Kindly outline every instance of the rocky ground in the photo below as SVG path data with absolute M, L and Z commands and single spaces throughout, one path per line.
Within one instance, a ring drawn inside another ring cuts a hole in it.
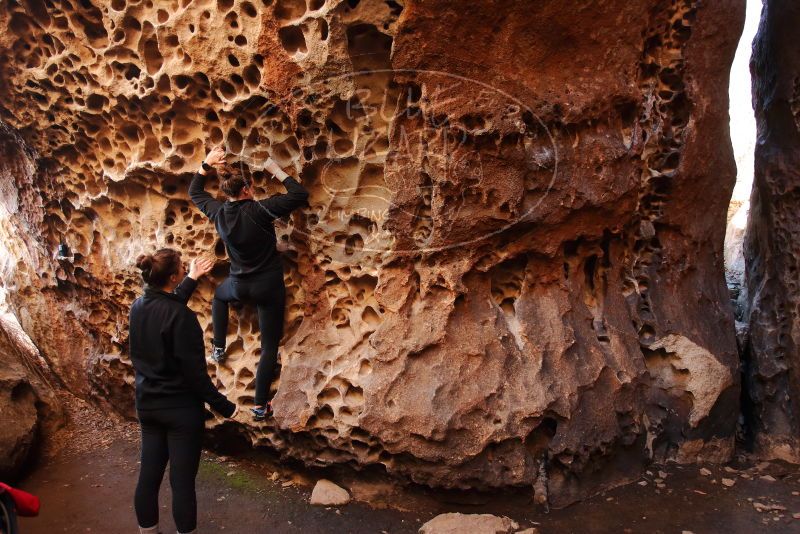
M 417 487 L 402 487 L 372 473 L 308 470 L 296 465 L 283 465 L 270 455 L 223 456 L 205 452 L 198 480 L 199 522 L 204 531 L 251 532 L 415 533 L 427 522 L 442 513 L 491 514 L 510 518 L 500 532 L 518 532 L 533 528 L 541 532 L 703 533 L 707 532 L 750 533 L 767 529 L 771 532 L 800 532 L 800 468 L 777 463 L 756 463 L 742 456 L 736 464 L 725 466 L 666 466 L 652 468 L 642 480 L 559 510 L 544 511 L 533 506 L 531 492 L 522 491 L 493 494 L 434 491 Z M 42 497 L 42 512 L 39 518 L 22 520 L 24 533 L 83 532 L 124 533 L 135 527 L 132 499 L 138 465 L 138 438 L 136 424 L 114 420 L 83 403 L 65 395 L 63 401 L 69 414 L 69 424 L 44 446 L 42 459 L 20 486 Z M 341 507 L 309 505 L 313 487 L 320 478 L 330 478 L 348 490 L 354 501 Z M 162 497 L 163 508 L 162 525 L 164 532 L 174 532 L 169 511 L 169 490 L 166 484 Z M 468 527 L 460 526 L 453 532 L 474 532 L 478 519 L 466 518 Z M 465 518 L 449 516 L 447 523 L 457 522 Z M 446 531 L 426 529 L 426 534 Z

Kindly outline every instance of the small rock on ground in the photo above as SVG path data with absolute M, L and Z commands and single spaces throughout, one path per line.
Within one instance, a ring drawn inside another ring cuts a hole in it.
M 506 516 L 496 516 L 488 514 L 473 514 L 447 513 L 438 515 L 423 525 L 419 530 L 419 534 L 461 534 L 469 532 L 471 534 L 510 534 L 516 531 L 518 524 Z
M 312 491 L 310 504 L 324 506 L 334 506 L 343 505 L 349 503 L 351 499 L 350 495 L 347 490 L 326 479 L 321 479 L 316 484 Z

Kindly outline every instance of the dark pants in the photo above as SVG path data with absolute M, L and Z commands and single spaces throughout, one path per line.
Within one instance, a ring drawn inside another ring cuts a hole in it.
M 204 411 L 202 403 L 192 407 L 170 408 L 154 410 L 139 410 L 138 415 L 141 428 L 141 461 L 139 477 L 134 500 L 136 515 L 140 527 L 147 528 L 155 526 L 159 520 L 158 497 L 160 485 L 168 462 L 170 466 L 170 483 L 172 491 L 172 511 L 175 524 L 179 532 L 188 533 L 196 529 L 196 504 L 195 481 L 199 464 L 204 426 Z
M 285 304 L 285 288 L 283 274 L 280 270 L 244 279 L 230 277 L 217 287 L 212 304 L 212 314 L 214 337 L 213 344 L 218 347 L 225 347 L 229 316 L 228 304 L 233 301 L 257 305 L 259 327 L 261 338 L 261 354 L 256 374 L 256 384 L 255 405 L 262 406 L 268 402 L 269 389 L 273 380 L 277 363 L 278 348 L 283 332 Z

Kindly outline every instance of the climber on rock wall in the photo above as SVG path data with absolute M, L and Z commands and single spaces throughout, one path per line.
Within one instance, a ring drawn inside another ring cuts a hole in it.
M 151 255 L 141 255 L 136 262 L 146 286 L 143 296 L 134 301 L 129 316 L 129 339 L 131 360 L 136 373 L 136 407 L 141 429 L 141 464 L 134 502 L 140 533 L 159 533 L 158 493 L 167 463 L 169 462 L 173 517 L 179 533 L 195 533 L 197 520 L 195 482 L 199 464 L 204 426 L 204 402 L 223 417 L 234 418 L 239 408 L 218 391 L 207 374 L 203 333 L 195 314 L 186 305 L 200 277 L 212 269 L 213 261 L 206 259 L 193 260 L 187 277 L 179 252 L 171 249 L 162 249 Z
M 199 171 L 195 175 L 189 187 L 189 195 L 194 204 L 213 221 L 230 257 L 230 276 L 217 287 L 212 303 L 213 343 L 211 359 L 218 363 L 224 362 L 229 315 L 228 304 L 234 301 L 256 304 L 257 308 L 261 343 L 261 354 L 256 374 L 255 406 L 251 410 L 256 421 L 264 420 L 271 410 L 268 396 L 277 362 L 279 341 L 282 337 L 285 305 L 285 290 L 282 263 L 273 224 L 275 219 L 289 214 L 306 203 L 309 194 L 304 187 L 280 168 L 270 157 L 263 168 L 284 184 L 288 192 L 257 201 L 253 197 L 252 184 L 244 177 L 228 172 L 220 172 L 220 187 L 228 198 L 223 204 L 205 191 L 205 181 L 208 174 L 223 166 L 226 154 L 220 146 L 209 151 Z

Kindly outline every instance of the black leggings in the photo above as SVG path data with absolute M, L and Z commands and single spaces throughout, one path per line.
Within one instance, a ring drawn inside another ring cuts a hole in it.
M 143 528 L 150 528 L 158 524 L 159 518 L 158 497 L 160 485 L 168 462 L 170 466 L 170 483 L 172 491 L 172 511 L 175 524 L 179 532 L 187 533 L 197 529 L 195 481 L 199 465 L 204 424 L 204 409 L 202 403 L 192 407 L 170 408 L 151 410 L 139 410 L 138 415 L 141 428 L 141 461 L 139 477 L 134 499 L 135 509 L 139 526 Z
M 261 354 L 256 374 L 256 382 L 255 405 L 264 406 L 268 401 L 269 390 L 274 376 L 277 364 L 278 348 L 283 332 L 285 304 L 285 288 L 282 270 L 278 270 L 251 278 L 242 279 L 234 277 L 230 277 L 217 287 L 212 304 L 212 314 L 214 337 L 213 344 L 218 347 L 225 347 L 229 316 L 228 306 L 231 301 L 256 304 L 257 308 L 261 343 Z

